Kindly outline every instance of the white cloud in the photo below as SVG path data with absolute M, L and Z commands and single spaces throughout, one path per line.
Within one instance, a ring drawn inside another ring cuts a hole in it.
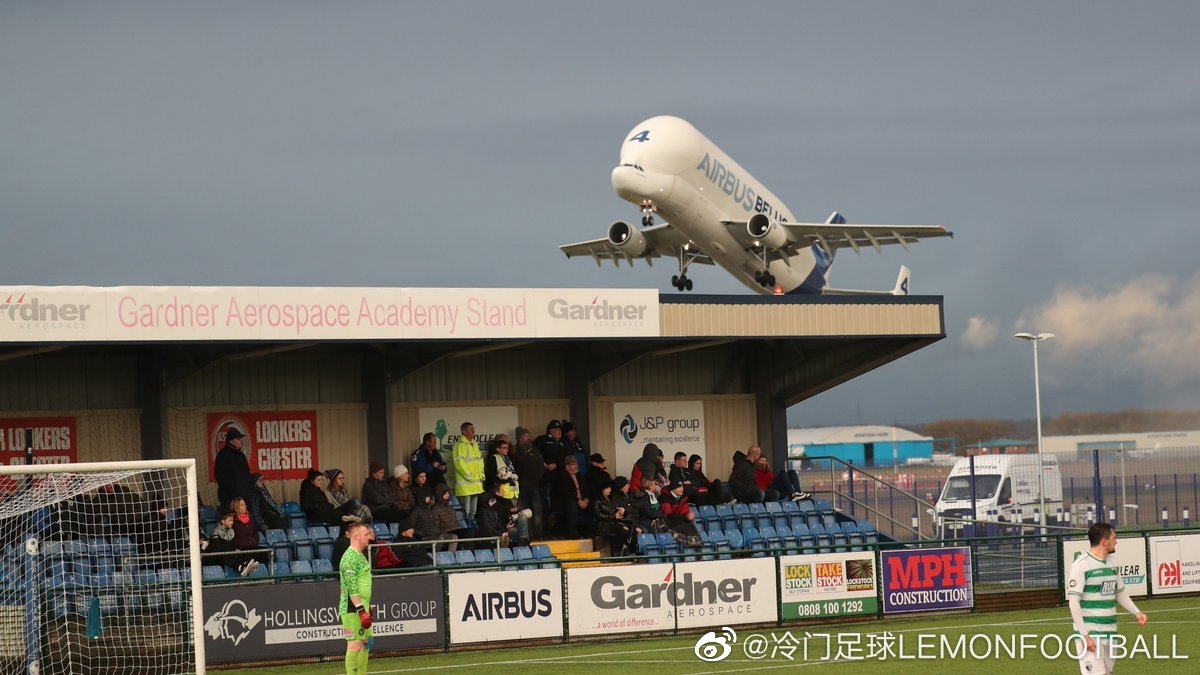
M 1050 301 L 1019 319 L 1018 330 L 1056 333 L 1056 339 L 1050 344 L 1057 352 L 1056 357 L 1075 362 L 1086 362 L 1093 368 L 1102 368 L 1110 372 L 1154 379 L 1163 384 L 1179 384 L 1200 378 L 1200 274 L 1184 281 L 1159 275 L 1146 275 L 1132 280 L 1121 287 L 1109 290 L 1060 287 Z
M 994 320 L 984 317 L 971 317 L 962 338 L 963 345 L 970 351 L 981 351 L 997 342 L 999 332 Z

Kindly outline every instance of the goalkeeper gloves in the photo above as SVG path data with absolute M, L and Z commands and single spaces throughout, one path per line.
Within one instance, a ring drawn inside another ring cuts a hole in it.
M 360 621 L 360 625 L 363 630 L 369 629 L 373 623 L 368 609 L 362 605 L 356 605 L 354 608 L 358 614 Z

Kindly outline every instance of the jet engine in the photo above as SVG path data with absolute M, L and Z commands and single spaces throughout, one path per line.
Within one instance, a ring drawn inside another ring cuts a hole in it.
M 747 231 L 750 236 L 771 250 L 777 250 L 785 247 L 789 242 L 789 238 L 785 228 L 778 223 L 771 220 L 765 214 L 759 213 L 752 216 L 747 223 Z
M 609 242 L 616 247 L 625 255 L 632 258 L 640 258 L 647 254 L 648 242 L 641 231 L 622 221 L 616 221 L 609 227 L 607 237 Z

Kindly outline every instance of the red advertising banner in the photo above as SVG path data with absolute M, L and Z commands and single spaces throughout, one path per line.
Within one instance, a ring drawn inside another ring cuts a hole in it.
M 319 467 L 318 456 L 316 411 L 268 411 L 208 413 L 207 418 L 207 433 L 209 440 L 209 481 L 215 481 L 213 472 L 216 453 L 220 450 L 230 429 L 236 429 L 245 436 L 242 449 L 246 456 L 252 473 L 261 473 L 269 480 L 305 479 L 309 469 Z
M 6 465 L 25 465 L 25 441 L 26 429 L 32 429 L 32 442 L 35 464 L 61 464 L 78 462 L 78 451 L 76 417 L 40 417 L 38 418 L 8 418 L 0 419 L 0 462 Z

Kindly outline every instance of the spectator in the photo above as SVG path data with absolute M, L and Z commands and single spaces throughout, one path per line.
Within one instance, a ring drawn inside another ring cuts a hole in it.
M 503 496 L 510 501 L 518 500 L 520 490 L 519 476 L 515 469 L 515 465 L 511 458 L 511 449 L 510 444 L 506 437 L 499 435 L 490 443 L 485 470 L 485 482 L 495 482 L 500 483 L 503 489 Z
M 239 551 L 255 551 L 238 570 L 242 576 L 249 576 L 260 564 L 268 561 L 268 554 L 260 549 L 259 540 L 259 531 L 251 516 L 245 498 L 238 497 L 230 502 L 229 506 L 234 515 L 232 526 L 234 536 L 233 541 L 235 549 Z
M 615 498 L 614 487 L 615 481 L 605 481 L 597 484 L 598 491 L 593 504 L 594 513 L 593 519 L 596 536 L 602 537 L 609 544 L 609 550 L 612 555 L 623 556 L 628 554 L 627 547 L 632 530 L 631 523 L 626 517 L 626 507 Z M 623 485 L 628 486 L 626 481 Z
M 655 443 L 649 443 L 644 446 L 642 458 L 636 462 L 631 473 L 630 480 L 631 491 L 635 494 L 643 490 L 642 484 L 645 479 L 652 478 L 661 486 L 666 485 L 669 480 L 663 464 L 663 453 Z
M 385 480 L 386 468 L 382 463 L 372 462 L 369 466 L 369 475 L 364 481 L 362 489 L 362 504 L 370 511 L 372 521 L 379 521 L 393 523 L 398 523 L 405 519 L 409 516 L 410 510 L 402 512 L 399 507 L 396 491 L 391 481 Z
M 606 483 L 612 483 L 612 477 L 607 471 L 605 458 L 599 453 L 593 453 L 588 459 L 591 466 L 585 477 L 585 481 L 588 487 L 587 492 L 588 496 L 594 500 L 599 497 L 600 487 Z
M 217 452 L 214 463 L 214 474 L 218 487 L 218 502 L 222 505 L 229 504 L 235 498 L 240 497 L 251 503 L 254 497 L 254 485 L 246 456 L 242 451 L 244 444 L 244 434 L 235 427 L 228 427 L 226 431 L 221 449 Z
M 141 518 L 143 509 L 141 497 L 128 487 L 122 484 L 109 483 L 102 486 L 97 493 L 93 506 L 97 514 L 107 519 L 111 528 L 119 533 L 126 533 L 133 530 L 135 526 Z
M 584 446 L 578 436 L 578 431 L 575 424 L 571 421 L 563 420 L 562 425 L 563 443 L 565 450 L 565 455 L 575 455 L 579 468 L 579 475 L 586 477 L 590 468 L 588 465 L 588 455 Z
M 413 525 L 415 537 L 420 540 L 439 541 L 450 542 L 446 550 L 457 551 L 457 536 L 456 531 L 460 529 L 456 512 L 449 504 L 450 490 L 446 483 L 436 486 L 434 493 L 436 497 L 427 498 L 427 502 L 423 507 L 419 504 L 414 512 Z
M 671 483 L 668 490 L 662 494 L 660 507 L 669 529 L 678 541 L 685 546 L 700 546 L 704 543 L 694 523 L 695 515 L 690 508 L 683 484 L 677 481 Z
M 707 503 L 707 486 L 696 485 L 688 465 L 687 453 L 677 451 L 674 456 L 672 465 L 669 470 L 668 477 L 670 484 L 679 483 L 683 485 L 685 496 L 693 503 Z
M 254 497 L 250 503 L 252 515 L 259 529 L 265 533 L 268 529 L 280 529 L 285 527 L 285 522 L 278 504 L 266 486 L 262 473 L 253 473 L 250 478 L 254 486 Z
M 693 454 L 688 459 L 689 475 L 694 485 L 699 488 L 707 499 L 707 503 L 714 505 L 728 503 L 732 500 L 728 486 L 719 480 L 711 480 L 706 477 L 703 471 L 703 460 L 699 455 Z
M 668 528 L 662 513 L 659 497 L 659 486 L 656 480 L 652 478 L 647 478 L 642 481 L 642 490 L 632 493 L 627 508 L 627 517 L 633 521 L 633 532 L 631 536 L 635 542 L 638 534 L 666 532 Z
M 774 474 L 769 465 L 766 457 L 761 455 L 754 459 L 755 475 L 755 483 L 758 488 L 764 491 L 764 494 L 771 489 L 771 485 L 774 481 Z M 765 496 L 763 501 L 777 501 L 778 493 L 776 493 L 776 499 L 771 499 Z
M 429 478 L 427 472 L 422 470 L 417 470 L 413 473 L 412 484 L 412 492 L 414 504 L 414 515 L 417 509 L 421 508 L 429 503 L 426 499 L 427 497 L 431 503 L 433 495 L 433 487 L 428 482 Z
M 396 497 L 395 508 L 405 516 L 399 523 L 403 525 L 409 522 L 416 503 L 416 499 L 413 491 L 410 486 L 412 476 L 405 464 L 397 464 L 393 470 L 393 476 L 389 482 Z
M 556 472 L 562 467 L 566 452 L 566 447 L 562 439 L 562 423 L 556 419 L 547 423 L 546 433 L 535 440 L 534 445 L 538 450 L 544 462 L 543 485 L 543 495 L 548 499 L 553 499 L 552 492 Z
M 569 539 L 578 538 L 582 524 L 585 529 L 590 513 L 590 501 L 587 495 L 586 488 L 581 482 L 578 475 L 578 463 L 573 454 L 564 458 L 564 469 L 555 480 L 555 489 L 552 495 L 552 511 L 556 516 L 563 535 Z
M 516 472 L 523 478 L 518 499 L 521 508 L 530 510 L 532 514 L 530 521 L 531 536 L 542 537 L 543 519 L 545 508 L 542 496 L 543 477 L 546 469 L 543 457 L 539 448 L 533 444 L 529 430 L 523 427 L 517 427 L 515 435 L 516 443 L 514 450 L 510 454 Z
M 415 450 L 411 457 L 411 461 L 413 472 L 424 471 L 429 475 L 427 477 L 430 489 L 437 485 L 446 483 L 447 467 L 438 449 L 438 437 L 432 433 L 426 433 L 423 438 L 422 445 Z
M 529 539 L 528 513 L 518 509 L 517 505 L 505 496 L 503 483 L 497 481 L 488 484 L 490 488 L 488 499 L 481 501 L 477 518 L 479 525 L 475 536 L 499 537 L 501 547 L 528 545 Z
M 740 451 L 735 451 L 732 460 L 733 465 L 729 479 L 729 483 L 732 495 L 736 500 L 747 503 L 762 503 L 764 499 L 764 491 L 758 487 L 755 481 L 755 467 L 747 454 Z
M 327 469 L 324 473 L 326 480 L 324 492 L 326 497 L 334 507 L 335 512 L 339 515 L 352 515 L 359 518 L 361 522 L 372 523 L 372 513 L 358 500 L 351 498 L 345 486 L 345 476 L 341 469 Z
M 479 495 L 483 492 L 484 462 L 478 443 L 475 439 L 475 429 L 471 422 L 463 422 L 460 427 L 460 435 L 452 451 L 452 460 L 454 465 L 455 479 L 454 492 L 464 509 L 468 519 L 473 519 L 477 510 Z
M 313 522 L 340 526 L 344 523 L 361 522 L 361 518 L 347 511 L 340 513 L 336 510 L 324 491 L 325 476 L 315 469 L 310 469 L 299 490 L 299 502 L 308 519 Z

